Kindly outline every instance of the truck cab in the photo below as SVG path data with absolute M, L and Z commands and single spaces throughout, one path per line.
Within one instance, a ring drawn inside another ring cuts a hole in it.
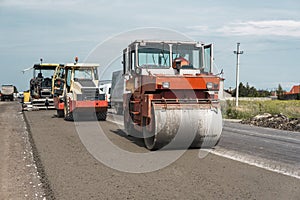
M 1 92 L 0 98 L 1 96 L 1 101 L 9 100 L 12 101 L 14 100 L 14 89 L 15 89 L 13 85 L 2 85 L 1 90 L 0 94 Z

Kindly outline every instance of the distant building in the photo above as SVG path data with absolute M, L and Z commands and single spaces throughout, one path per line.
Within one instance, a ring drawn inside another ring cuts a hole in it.
M 300 92 L 300 85 L 294 85 L 290 91 L 290 92 L 285 93 L 287 94 L 299 94 Z
M 278 99 L 289 100 L 295 99 L 300 100 L 300 85 L 294 85 L 290 91 L 289 92 L 285 92 L 282 96 L 278 97 L 280 98 Z

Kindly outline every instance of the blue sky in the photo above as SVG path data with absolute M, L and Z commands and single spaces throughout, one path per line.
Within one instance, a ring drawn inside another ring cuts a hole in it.
M 0 84 L 12 83 L 16 85 L 19 90 L 28 90 L 31 71 L 24 74 L 20 71 L 38 62 L 41 56 L 45 62 L 57 62 L 61 63 L 72 62 L 75 55 L 84 60 L 96 46 L 109 38 L 122 32 L 144 27 L 158 27 L 175 30 L 182 33 L 195 40 L 207 43 L 214 43 L 215 51 L 215 62 L 218 69 L 224 69 L 225 88 L 235 87 L 235 66 L 236 58 L 233 52 L 236 48 L 236 43 L 241 42 L 241 49 L 245 52 L 241 56 L 240 81 L 254 86 L 259 89 L 276 89 L 280 83 L 288 91 L 292 85 L 300 84 L 300 63 L 297 59 L 300 55 L 300 2 L 296 0 L 267 0 L 263 1 L 255 0 L 248 1 L 242 0 L 199 0 L 173 1 L 165 0 L 140 1 L 104 0 L 45 0 L 41 1 L 35 0 L 0 0 Z

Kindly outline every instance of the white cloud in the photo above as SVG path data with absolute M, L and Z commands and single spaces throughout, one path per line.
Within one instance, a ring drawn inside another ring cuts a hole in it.
M 252 21 L 233 23 L 226 25 L 219 29 L 217 31 L 227 35 L 240 35 L 242 36 L 246 35 L 265 36 L 281 36 L 300 37 L 300 21 L 288 20 L 267 20 L 263 21 Z
M 80 1 L 76 0 L 42 0 L 44 1 L 36 0 L 25 0 L 27 1 L 21 0 L 2 0 L 0 6 L 8 6 L 25 7 L 42 7 L 48 5 L 54 4 L 59 5 L 65 5 L 77 3 Z
M 187 34 L 191 36 L 197 36 L 205 34 L 207 34 L 209 30 L 209 27 L 207 26 L 202 26 L 198 25 L 196 26 L 188 26 L 186 27 L 188 31 Z
M 208 26 L 203 26 L 197 25 L 199 26 L 187 26 L 188 29 L 192 29 L 196 31 L 203 32 L 208 30 Z
M 10 9 L 11 8 L 15 9 L 30 10 L 38 10 L 44 12 L 44 11 L 63 10 L 72 10 L 76 8 L 80 10 L 80 7 L 84 6 L 84 0 L 41 0 L 43 1 L 37 0 L 25 0 L 27 1 L 21 0 L 2 0 L 0 4 L 0 8 L 6 8 Z

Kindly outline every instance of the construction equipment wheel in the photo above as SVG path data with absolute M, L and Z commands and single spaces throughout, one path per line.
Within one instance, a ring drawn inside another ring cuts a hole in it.
M 157 134 L 155 129 L 156 125 L 154 111 L 152 108 L 151 113 L 151 118 L 149 118 L 143 117 L 143 126 L 142 130 L 143 130 L 144 143 L 146 147 L 150 150 L 156 150 L 161 148 L 165 144 L 159 144 L 156 142 L 157 138 L 156 134 Z
M 64 101 L 66 102 L 64 106 L 64 119 L 67 121 L 74 121 L 73 114 L 74 113 L 70 112 L 69 100 L 66 101 L 68 102 Z
M 156 150 L 163 147 L 167 149 L 180 149 L 192 147 L 201 148 L 211 148 L 215 146 L 220 138 L 222 130 L 222 117 L 220 108 L 211 108 L 205 109 L 196 104 L 192 105 L 181 105 L 181 107 L 169 105 L 166 109 L 159 105 L 152 104 L 151 114 L 150 118 L 143 117 L 143 134 L 145 146 L 151 150 Z
M 57 110 L 57 117 L 60 118 L 64 117 L 64 110 Z
M 124 111 L 124 127 L 126 135 L 129 136 L 133 135 L 133 133 L 134 129 L 131 117 L 129 113 L 129 111 L 127 107 Z
M 103 112 L 98 112 L 96 113 L 97 119 L 101 121 L 105 121 L 107 116 L 107 111 L 101 111 Z

